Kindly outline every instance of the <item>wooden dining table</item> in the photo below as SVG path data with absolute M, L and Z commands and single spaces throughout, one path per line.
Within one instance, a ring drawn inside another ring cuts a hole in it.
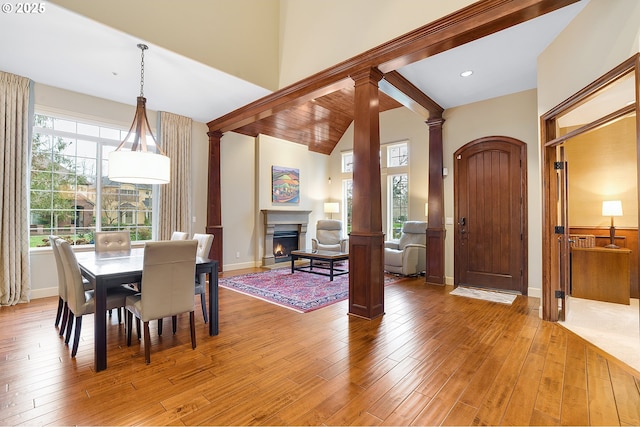
M 96 372 L 107 369 L 106 299 L 107 289 L 129 283 L 140 283 L 142 279 L 144 254 L 144 248 L 133 248 L 129 251 L 119 251 L 99 253 L 94 251 L 81 252 L 75 253 L 82 274 L 91 284 L 94 290 L 95 305 L 94 326 L 94 363 Z M 195 269 L 196 275 L 204 273 L 208 275 L 209 291 L 209 335 L 214 336 L 219 334 L 218 319 L 218 261 L 212 259 L 197 257 Z

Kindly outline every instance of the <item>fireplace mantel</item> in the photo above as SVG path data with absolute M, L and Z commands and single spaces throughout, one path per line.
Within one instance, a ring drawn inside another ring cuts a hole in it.
M 273 253 L 273 236 L 275 231 L 298 230 L 298 248 L 302 249 L 306 249 L 306 234 L 309 215 L 312 211 L 304 210 L 261 210 L 264 223 L 264 254 L 262 262 L 263 267 L 275 264 L 275 257 Z

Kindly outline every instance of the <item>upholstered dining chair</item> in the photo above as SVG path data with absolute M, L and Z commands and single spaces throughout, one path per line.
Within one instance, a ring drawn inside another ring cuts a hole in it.
M 175 231 L 172 233 L 171 240 L 187 240 L 188 238 L 188 233 L 184 232 Z
M 121 230 L 119 231 L 102 231 L 94 233 L 94 243 L 95 251 L 101 253 L 110 252 L 131 251 L 131 240 L 129 231 L 125 230 Z M 122 319 L 121 310 L 118 308 L 118 319 L 120 323 Z M 135 288 L 135 283 L 131 285 Z M 111 310 L 109 310 L 109 314 L 111 315 Z
M 49 242 L 53 252 L 56 265 L 58 284 L 58 291 L 59 297 L 55 323 L 56 328 L 59 324 L 59 335 L 63 337 L 67 326 L 68 314 L 68 310 L 66 294 L 66 281 L 64 268 L 58 247 L 55 242 L 61 237 L 54 235 L 49 235 Z M 83 278 L 83 286 L 86 291 L 91 290 L 91 284 Z
M 149 321 L 176 316 L 182 313 L 189 313 L 192 349 L 196 347 L 194 307 L 194 284 L 197 244 L 195 240 L 179 240 L 177 241 L 168 241 L 146 242 L 145 246 L 141 287 L 141 293 L 127 297 L 126 303 L 127 315 L 127 345 L 131 346 L 131 332 L 134 314 L 136 318 L 136 323 L 143 322 L 144 337 L 143 341 L 146 364 L 150 363 L 150 343 Z
M 55 243 L 58 249 L 65 273 L 67 306 L 69 311 L 68 325 L 66 331 L 65 344 L 69 343 L 72 331 L 74 329 L 74 339 L 71 356 L 75 357 L 77 353 L 81 331 L 82 323 L 82 316 L 95 312 L 94 290 L 85 291 L 81 271 L 74 253 L 69 243 L 62 239 L 57 239 Z M 122 286 L 119 286 L 114 288 L 108 289 L 106 305 L 107 309 L 111 309 L 123 307 L 126 301 L 126 297 L 136 295 L 135 291 Z M 75 329 L 71 323 L 75 317 Z
M 126 229 L 121 231 L 102 231 L 94 233 L 94 237 L 95 251 L 98 252 L 126 251 L 131 249 L 130 233 Z
M 206 301 L 206 274 L 203 273 L 196 276 L 195 280 L 195 294 L 200 296 L 204 322 L 208 324 L 208 317 Z M 208 258 L 211 247 L 214 240 L 214 235 L 194 233 L 193 238 L 198 242 L 197 249 L 197 256 L 199 257 Z

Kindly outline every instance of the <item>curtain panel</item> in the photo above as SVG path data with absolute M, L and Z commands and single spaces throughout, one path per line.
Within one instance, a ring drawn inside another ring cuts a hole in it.
M 19 302 L 28 302 L 30 298 L 29 233 L 29 192 L 30 102 L 30 79 L 0 71 L 0 143 L 2 147 L 0 151 L 0 187 L 2 192 L 0 198 L 0 256 L 2 264 L 0 275 L 0 306 L 14 305 Z
M 161 241 L 170 239 L 172 232 L 177 231 L 185 232 L 192 236 L 191 223 L 191 151 L 192 119 L 187 117 L 165 112 L 160 112 L 160 145 L 170 159 L 171 169 L 170 181 L 168 184 L 160 185 L 158 233 L 158 237 Z

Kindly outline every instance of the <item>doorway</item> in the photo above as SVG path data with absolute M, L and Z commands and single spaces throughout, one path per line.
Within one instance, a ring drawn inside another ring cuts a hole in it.
M 454 210 L 456 219 L 454 241 L 454 286 L 460 285 L 516 292 L 527 295 L 527 229 L 526 144 L 519 140 L 502 136 L 491 136 L 472 141 L 454 152 Z
M 543 257 L 542 261 L 543 273 L 542 316 L 544 320 L 557 321 L 568 316 L 570 309 L 567 303 L 570 276 L 566 274 L 568 262 L 570 258 L 570 233 L 571 219 L 567 220 L 565 208 L 568 204 L 567 181 L 561 177 L 559 165 L 563 163 L 563 158 L 557 156 L 561 149 L 568 141 L 597 130 L 605 129 L 614 123 L 629 119 L 636 131 L 632 142 L 636 148 L 640 145 L 640 140 L 637 130 L 640 126 L 636 112 L 638 103 L 638 87 L 636 83 L 640 56 L 637 54 L 586 87 L 541 117 L 543 184 Z M 592 196 L 602 202 L 620 189 L 609 190 L 599 189 L 599 193 Z M 625 181 L 632 181 L 636 205 L 638 197 L 638 180 L 637 175 Z M 636 209 L 635 216 L 635 227 L 637 233 L 638 214 Z M 637 170 L 638 159 L 636 155 L 633 161 Z M 617 187 L 621 187 L 622 181 L 618 180 Z M 596 188 L 592 185 L 589 190 L 593 192 Z M 615 146 L 606 151 L 617 150 Z M 634 250 L 639 250 L 636 242 Z M 638 268 L 634 267 L 636 276 Z

